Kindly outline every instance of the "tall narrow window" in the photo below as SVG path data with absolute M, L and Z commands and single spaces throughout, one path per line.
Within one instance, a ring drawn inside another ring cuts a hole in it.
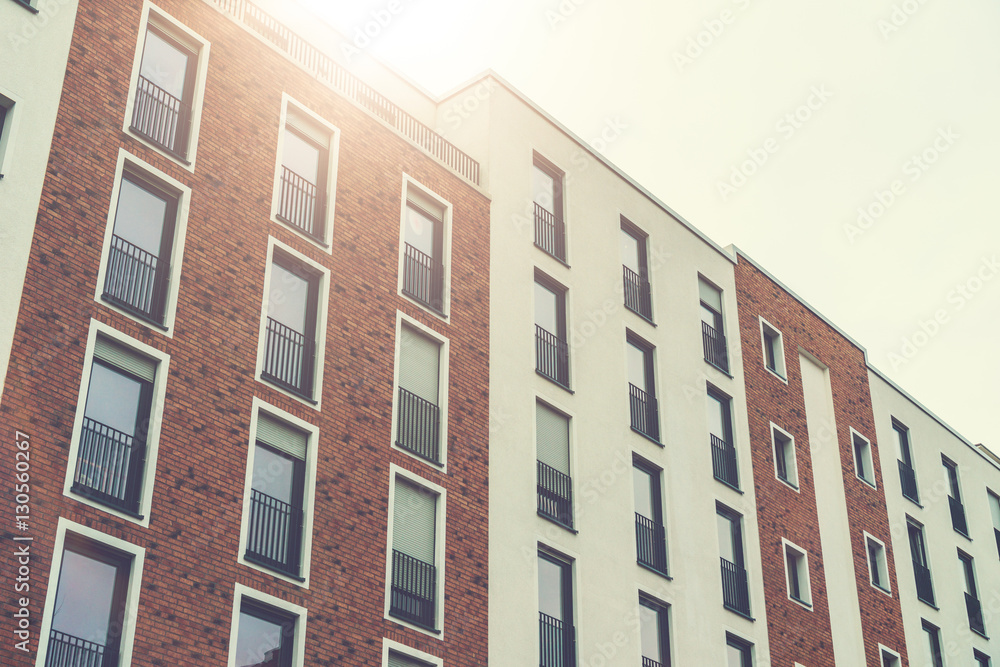
M 761 319 L 761 327 L 763 354 L 764 364 L 767 369 L 781 378 L 785 379 L 786 375 L 782 334 L 770 324 Z
M 402 293 L 439 314 L 445 314 L 444 286 L 445 267 L 444 262 L 444 246 L 445 208 L 442 204 L 413 187 L 407 187 L 403 239 L 404 243 Z
M 987 492 L 987 493 L 991 514 L 998 554 L 1000 557 L 1000 496 L 990 491 Z
M 647 320 L 652 320 L 652 307 L 647 256 L 647 249 L 648 237 L 628 221 L 622 218 L 620 238 L 623 267 L 624 301 L 626 307 Z
M 968 620 L 971 629 L 981 635 L 985 635 L 985 627 L 981 603 L 979 598 L 975 570 L 972 556 L 958 550 L 960 580 L 963 584 Z
M 806 606 L 811 607 L 811 588 L 808 564 L 808 555 L 802 548 L 783 540 L 783 546 L 785 562 L 787 588 L 789 598 Z
M 262 378 L 284 389 L 311 400 L 314 392 L 314 376 L 316 355 L 318 290 L 320 277 L 303 263 L 286 254 L 275 251 L 271 268 L 268 298 Z
M 396 445 L 434 464 L 441 464 L 441 438 L 440 389 L 441 343 L 422 334 L 412 327 L 403 324 L 400 329 L 401 339 L 399 344 L 397 421 L 396 434 Z
M 536 273 L 534 288 L 535 310 L 536 370 L 543 376 L 565 387 L 569 387 L 569 348 L 566 329 L 565 289 Z
M 974 649 L 973 653 L 974 655 L 975 667 L 991 667 L 991 658 L 986 654 Z
M 532 178 L 534 209 L 534 243 L 540 249 L 564 263 L 566 259 L 565 230 L 563 214 L 563 173 L 546 160 L 536 154 L 533 162 Z
M 437 527 L 436 522 L 438 495 L 426 488 L 397 476 L 395 483 L 392 549 L 392 566 L 389 615 L 421 627 L 433 630 L 436 626 L 437 596 L 436 538 Z
M 722 296 L 721 291 L 699 278 L 700 307 L 702 322 L 703 348 L 705 361 L 725 372 L 729 373 L 728 355 L 723 326 L 722 307 Z
M 868 440 L 856 432 L 852 432 L 852 443 L 857 477 L 871 486 L 875 486 L 875 478 L 871 445 Z
M 662 506 L 661 479 L 662 474 L 660 470 L 641 460 L 633 459 L 633 476 L 636 528 L 637 562 L 663 574 L 667 574 L 667 558 Z
M 670 667 L 670 658 L 668 606 L 641 596 L 639 605 L 642 655 L 642 667 Z
M 126 600 L 133 557 L 91 540 L 67 534 L 64 547 L 52 615 L 45 665 L 52 667 L 90 666 L 111 667 L 119 664 L 123 629 L 130 621 L 126 615 Z
M 724 607 L 748 617 L 750 613 L 750 604 L 747 572 L 745 568 L 742 528 L 742 516 L 719 505 L 717 511 L 717 524 L 721 564 Z
M 716 479 L 734 488 L 739 488 L 739 481 L 736 450 L 734 443 L 731 408 L 731 399 L 717 391 L 710 388 L 707 395 L 707 407 L 710 445 L 712 453 L 713 473 Z
M 569 418 L 541 403 L 536 403 L 537 488 L 538 514 L 572 529 L 573 523 L 572 498 L 572 481 L 570 475 L 569 430 Z
M 914 571 L 918 599 L 933 606 L 935 601 L 925 542 L 923 527 L 909 520 L 907 524 L 908 538 Z
M 654 440 L 659 441 L 658 406 L 656 396 L 653 357 L 654 348 L 629 332 L 627 336 L 626 355 L 630 402 L 630 420 L 632 429 Z
M 865 538 L 871 584 L 876 587 L 886 592 L 889 592 L 890 586 L 885 549 L 884 544 L 866 533 Z
M 949 497 L 948 497 L 953 529 L 968 538 L 968 529 L 966 517 L 960 489 L 958 469 L 958 465 L 942 455 L 942 461 L 946 483 L 949 491 Z
M 14 101 L 0 94 L 0 178 L 2 178 L 6 165 L 6 161 L 7 149 L 10 143 L 11 127 L 14 114 Z
M 919 499 L 909 437 L 909 429 L 899 421 L 892 419 L 893 435 L 896 447 L 902 495 L 916 503 L 919 503 Z
M 326 236 L 328 176 L 331 131 L 318 125 L 289 104 L 283 131 L 279 197 L 275 215 L 280 220 L 320 242 L 325 242 Z
M 794 488 L 798 489 L 797 460 L 793 438 L 787 433 L 772 424 L 771 429 L 771 435 L 775 460 L 775 467 L 776 477 Z
M 727 667 L 752 667 L 752 644 L 741 639 L 727 632 Z
M 575 650 L 575 636 L 571 563 L 549 554 L 540 551 L 538 555 L 539 617 L 539 646 L 540 650 L 539 667 L 571 667 L 576 665 Z
M 944 667 L 943 656 L 940 635 L 940 628 L 922 619 L 922 628 L 925 638 L 924 652 L 926 659 L 923 664 L 933 667 Z
M 235 666 L 240 667 L 292 667 L 293 661 L 297 617 L 291 614 L 244 596 L 240 606 L 235 653 Z

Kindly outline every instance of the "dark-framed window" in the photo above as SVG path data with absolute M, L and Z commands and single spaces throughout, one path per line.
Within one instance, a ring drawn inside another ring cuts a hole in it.
M 541 402 L 536 402 L 537 491 L 538 515 L 552 520 L 568 528 L 573 528 L 573 507 L 572 480 L 570 474 L 569 417 Z
M 970 629 L 979 634 L 985 636 L 985 628 L 982 607 L 979 597 L 973 557 L 958 549 L 958 557 Z
M 739 489 L 739 477 L 736 451 L 733 432 L 732 409 L 732 399 L 709 385 L 707 393 L 707 409 L 710 445 L 712 454 L 713 472 L 715 479 L 735 489 Z
M 875 486 L 875 476 L 871 442 L 856 432 L 852 432 L 852 445 L 857 477 L 871 486 Z
M 975 663 L 975 667 L 991 667 L 991 660 L 990 656 L 978 650 L 974 649 L 973 651 L 973 655 Z
M 534 245 L 562 262 L 566 262 L 566 249 L 563 195 L 564 173 L 547 160 L 536 153 L 533 160 L 532 175 L 532 189 L 534 209 Z
M 750 606 L 748 578 L 745 566 L 742 526 L 742 516 L 732 510 L 721 505 L 717 505 L 717 524 L 720 553 L 724 607 L 744 616 L 750 616 Z
M 670 667 L 670 655 L 669 606 L 640 595 L 639 602 L 639 613 L 642 659 L 642 667 Z
M 158 367 L 157 362 L 109 338 L 98 336 L 95 343 L 71 490 L 78 494 L 138 518 L 145 475 L 154 384 Z
M 293 663 L 297 616 L 245 596 L 241 600 L 237 634 L 235 664 L 241 667 L 291 667 Z
M 699 277 L 699 289 L 703 347 L 705 361 L 728 374 L 729 370 L 728 354 L 723 322 L 722 294 L 720 290 Z
M 404 323 L 400 329 L 398 372 L 398 390 L 396 436 L 396 445 L 425 460 L 435 464 L 441 464 L 441 384 L 440 380 L 442 345 L 440 341 L 433 339 Z
M 1000 557 L 1000 495 L 987 489 L 987 498 L 990 510 L 994 531 L 998 554 Z
M 539 667 L 572 667 L 576 665 L 574 613 L 573 608 L 572 563 L 552 554 L 539 550 L 538 555 L 539 628 Z
M 6 151 L 10 136 L 12 131 L 11 126 L 14 114 L 13 110 L 14 106 L 14 101 L 0 94 L 0 179 L 2 179 L 6 160 Z
M 968 526 L 961 493 L 958 469 L 958 465 L 946 457 L 942 455 L 942 461 L 947 487 L 949 491 L 948 499 L 953 528 L 957 532 L 967 537 L 969 536 Z
M 312 268 L 290 255 L 275 249 L 272 260 L 265 329 L 265 345 L 262 374 L 262 378 L 284 389 L 309 400 L 313 400 L 316 352 L 318 295 L 321 276 Z
M 164 326 L 171 268 L 171 262 L 178 211 L 179 193 L 134 170 L 124 170 L 121 179 L 106 267 L 102 299 L 160 327 Z
M 944 667 L 943 657 L 940 634 L 940 628 L 922 619 L 921 623 L 925 638 L 925 645 L 924 649 L 927 660 L 926 664 L 930 667 Z
M 663 499 L 661 487 L 662 471 L 658 468 L 639 458 L 633 456 L 633 481 L 635 510 L 637 562 L 662 574 L 667 575 L 667 557 L 662 503 Z
M 884 591 L 889 592 L 890 586 L 885 548 L 883 543 L 866 534 L 865 538 L 866 548 L 870 577 L 870 581 L 872 585 Z
M 626 355 L 630 408 L 630 421 L 632 429 L 654 440 L 659 442 L 659 421 L 655 382 L 654 363 L 654 347 L 628 330 L 626 337 Z
M 536 369 L 538 373 L 565 388 L 569 388 L 569 345 L 567 337 L 566 308 L 566 289 L 546 276 L 536 271 L 534 285 L 535 327 Z
M 913 566 L 918 599 L 932 606 L 935 604 L 935 600 L 927 553 L 923 526 L 908 519 L 907 524 L 908 539 Z
M 915 503 L 919 503 L 919 498 L 910 442 L 909 429 L 893 417 L 892 422 L 893 436 L 895 441 L 902 495 Z
M 761 324 L 762 343 L 764 364 L 766 368 L 783 379 L 787 377 L 786 376 L 782 333 L 762 319 Z
M 417 626 L 435 631 L 437 622 L 438 573 L 437 562 L 437 511 L 439 496 L 433 490 L 398 475 L 394 483 L 393 527 L 389 615 Z
M 445 313 L 444 277 L 446 269 L 444 264 L 445 206 L 411 186 L 407 190 L 404 214 L 402 292 L 409 297 L 440 315 Z
M 389 650 L 387 658 L 387 667 L 431 667 L 433 666 L 429 663 L 393 650 Z
M 732 634 L 727 632 L 727 667 L 753 667 L 752 654 L 752 644 Z
M 899 656 L 884 648 L 880 650 L 881 667 L 899 667 L 900 663 Z
M 46 667 L 75 667 L 82 665 L 97 667 L 115 667 L 120 663 L 121 640 L 126 623 L 126 602 L 133 557 L 103 544 L 68 532 L 65 539 L 52 616 L 46 656 Z
M 647 248 L 648 242 L 648 235 L 622 216 L 620 237 L 623 271 L 624 304 L 629 310 L 652 322 L 652 307 Z
M 810 578 L 807 553 L 795 545 L 786 542 L 783 547 L 786 573 L 786 580 L 789 598 L 806 606 L 811 606 L 811 599 Z
M 326 234 L 330 133 L 325 128 L 321 129 L 289 105 L 283 130 L 279 193 L 276 218 L 321 243 L 326 243 Z
M 771 433 L 775 463 L 775 469 L 776 477 L 794 488 L 798 489 L 797 460 L 793 438 L 789 435 L 772 424 Z

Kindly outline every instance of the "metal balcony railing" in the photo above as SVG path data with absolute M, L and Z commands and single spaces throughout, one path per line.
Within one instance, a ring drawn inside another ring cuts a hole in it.
M 654 659 L 643 656 L 642 659 L 642 667 L 662 667 L 662 663 Z
M 720 558 L 721 568 L 724 606 L 738 613 L 749 616 L 750 612 L 749 596 L 747 572 L 744 568 L 740 567 L 724 558 Z
M 406 242 L 404 250 L 403 281 L 403 293 L 439 313 L 443 313 L 443 265 L 431 257 Z
M 283 388 L 311 399 L 312 395 L 313 367 L 314 359 L 313 342 L 301 333 L 269 317 L 267 317 L 264 363 L 262 377 Z
M 658 404 L 656 398 L 633 384 L 629 382 L 630 408 L 630 420 L 632 428 L 654 440 L 659 440 L 658 417 Z
M 914 560 L 913 564 L 915 581 L 918 599 L 919 599 L 931 605 L 935 603 L 930 571 L 928 567 Z
M 142 470 L 145 459 L 145 442 L 85 416 L 82 426 L 73 486 L 74 491 L 119 509 L 132 513 L 138 510 Z
M 903 496 L 915 502 L 919 502 L 914 469 L 902 461 L 898 460 L 898 466 L 902 492 Z
M 965 598 L 970 629 L 982 635 L 985 635 L 985 627 L 981 604 L 979 599 L 965 592 Z
M 628 267 L 623 265 L 624 303 L 628 309 L 648 320 L 652 320 L 651 294 L 650 283 L 637 273 L 633 271 Z
M 440 463 L 439 448 L 440 411 L 437 405 L 418 396 L 399 386 L 399 401 L 396 445 L 434 463 Z
M 667 574 L 667 569 L 665 535 L 665 529 L 663 525 L 655 522 L 651 519 L 636 512 L 636 537 L 637 561 L 663 574 Z
M 158 324 L 163 323 L 166 280 L 166 271 L 158 270 L 158 257 L 113 234 L 110 245 L 104 290 L 104 298 L 129 311 Z
M 968 530 L 966 516 L 964 509 L 964 505 L 958 500 L 952 496 L 948 497 L 952 522 L 954 530 L 968 537 Z
M 537 461 L 537 492 L 538 512 L 544 516 L 568 527 L 573 528 L 572 495 L 571 477 L 540 461 Z
M 396 617 L 423 627 L 434 629 L 435 619 L 436 567 L 396 550 L 392 551 L 392 572 L 389 613 Z
M 573 625 L 539 612 L 539 644 L 540 648 L 539 667 L 571 667 L 576 665 L 575 652 L 575 630 Z
M 249 527 L 246 556 L 250 560 L 295 577 L 299 577 L 303 516 L 303 510 L 255 489 L 251 489 Z
M 73 636 L 53 629 L 50 633 L 45 662 L 46 667 L 105 667 L 105 665 L 117 665 L 117 651 L 108 650 L 104 645 Z
M 323 241 L 324 232 L 323 219 L 324 214 L 319 190 L 317 185 L 300 176 L 287 167 L 282 166 L 281 179 L 281 186 L 277 218 L 291 225 L 311 237 Z
M 567 342 L 540 326 L 536 324 L 536 370 L 544 376 L 565 387 L 569 387 L 569 365 L 568 361 L 569 347 Z
M 728 357 L 725 336 L 707 323 L 702 321 L 704 357 L 707 362 L 727 373 L 729 372 Z
M 535 245 L 545 252 L 562 261 L 566 261 L 565 242 L 565 226 L 563 220 L 547 210 L 541 205 L 536 202 L 534 206 L 534 217 Z
M 737 458 L 735 447 L 713 434 L 710 434 L 711 449 L 712 453 L 713 473 L 716 479 L 738 489 L 739 484 Z
M 186 101 L 175 97 L 149 80 L 140 75 L 137 84 L 131 124 L 132 130 L 171 153 L 183 159 L 187 156 L 187 142 L 191 113 L 190 99 Z
M 478 185 L 480 177 L 479 163 L 424 124 L 353 75 L 327 55 L 248 0 L 204 0 L 209 4 L 219 8 L 266 41 L 276 47 L 325 85 L 334 89 L 380 118 L 425 151 L 470 181 Z

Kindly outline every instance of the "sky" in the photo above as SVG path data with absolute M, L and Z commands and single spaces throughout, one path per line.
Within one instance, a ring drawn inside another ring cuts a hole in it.
M 1000 4 L 985 0 L 855 0 L 827 3 L 792 0 L 715 0 L 683 3 L 648 0 L 355 0 L 351 1 L 303 0 L 320 7 L 339 31 L 363 44 L 359 58 L 377 57 L 433 94 L 442 95 L 490 68 L 720 245 L 736 245 L 868 350 L 870 362 L 970 441 L 1000 449 L 1000 227 L 990 201 L 1000 179 Z

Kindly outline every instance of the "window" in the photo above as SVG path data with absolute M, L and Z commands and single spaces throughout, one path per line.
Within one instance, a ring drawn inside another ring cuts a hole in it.
M 722 311 L 722 296 L 721 291 L 703 279 L 699 278 L 700 307 L 701 311 L 704 355 L 705 361 L 725 372 L 729 373 L 727 345 L 724 333 Z
M 667 574 L 667 558 L 663 515 L 661 485 L 662 471 L 637 457 L 633 458 L 633 477 L 636 529 L 637 562 L 665 575 Z
M 976 667 L 991 667 L 991 658 L 987 655 L 978 650 L 973 650 Z
M 569 429 L 569 418 L 544 404 L 536 401 L 537 490 L 538 514 L 569 528 L 573 528 L 572 483 L 570 472 Z
M 240 608 L 235 653 L 237 667 L 291 667 L 293 663 L 296 617 L 276 608 L 256 601 L 244 596 Z
M 854 458 L 856 470 L 856 476 L 866 483 L 874 487 L 875 485 L 875 477 L 873 464 L 871 444 L 868 440 L 852 429 L 851 428 Z
M 931 667 L 944 667 L 940 636 L 940 629 L 927 621 L 922 619 L 922 628 L 925 635 L 925 643 L 924 648 L 925 662 L 923 663 Z
M 949 491 L 948 497 L 952 523 L 954 530 L 967 537 L 969 536 L 964 506 L 961 500 L 961 494 L 959 482 L 958 465 L 942 455 L 942 460 L 947 487 Z
M 879 649 L 880 651 L 880 663 L 881 667 L 900 667 L 900 658 L 897 653 L 880 645 Z
M 914 574 L 918 599 L 933 606 L 935 601 L 926 548 L 923 526 L 919 525 L 911 520 L 907 520 L 908 538 L 914 570 Z
M 575 631 L 573 619 L 572 563 L 539 550 L 538 559 L 539 613 L 540 667 L 570 667 L 576 664 L 575 653 Z
M 960 580 L 963 584 L 968 619 L 971 629 L 981 635 L 985 636 L 985 627 L 981 603 L 979 599 L 973 557 L 959 550 L 958 554 L 960 574 Z
M 710 387 L 707 394 L 707 409 L 710 443 L 712 453 L 713 471 L 715 479 L 736 489 L 739 489 L 739 482 L 736 449 L 734 443 L 731 409 L 731 399 Z
M 771 436 L 774 454 L 776 478 L 798 490 L 797 463 L 794 439 L 791 435 L 771 423 Z
M 652 320 L 652 307 L 647 254 L 648 237 L 634 225 L 622 217 L 620 238 L 623 268 L 624 302 L 626 307 L 647 320 Z
M 765 368 L 773 373 L 783 380 L 787 378 L 785 366 L 783 343 L 782 333 L 764 320 L 760 319 L 763 353 L 763 357 Z
M 1000 496 L 990 491 L 987 491 L 988 501 L 990 508 L 994 530 L 995 537 L 997 545 L 998 555 L 1000 555 Z
M 811 607 L 811 593 L 810 578 L 808 566 L 808 554 L 799 547 L 783 539 L 783 545 L 788 593 L 789 598 L 808 607 Z
M 535 153 L 532 172 L 532 179 L 534 210 L 534 242 L 537 247 L 560 261 L 566 262 L 566 249 L 563 204 L 563 190 L 564 174 L 551 163 Z
M 391 568 L 388 615 L 421 628 L 435 631 L 437 627 L 439 590 L 442 581 L 438 566 L 438 533 L 443 530 L 438 517 L 440 493 L 398 472 L 394 477 Z
M 640 595 L 639 606 L 639 613 L 642 655 L 642 667 L 669 667 L 670 661 L 668 606 Z
M 446 315 L 445 290 L 446 264 L 445 229 L 450 210 L 446 205 L 415 187 L 407 179 L 405 194 L 401 293 L 439 315 Z
M 752 667 L 752 644 L 735 636 L 727 632 L 727 667 Z
M 656 396 L 653 357 L 654 347 L 627 331 L 626 355 L 630 402 L 630 420 L 632 429 L 656 441 L 659 441 L 658 408 Z
M 424 334 L 415 328 L 404 323 L 400 325 L 400 338 L 398 354 L 398 395 L 395 445 L 433 464 L 441 464 L 442 421 L 441 414 L 441 388 L 443 384 L 441 376 L 442 343 Z
M 724 607 L 748 617 L 750 613 L 750 605 L 747 572 L 745 568 L 742 532 L 742 516 L 720 505 L 717 508 L 717 524 L 721 563 L 723 597 Z
M 3 179 L 3 173 L 6 161 L 7 150 L 10 143 L 10 138 L 13 133 L 14 108 L 15 104 L 13 100 L 0 93 L 0 179 Z
M 892 419 L 893 434 L 896 448 L 902 493 L 905 498 L 919 504 L 919 499 L 909 437 L 909 429 L 898 420 Z
M 865 532 L 865 538 L 867 557 L 871 584 L 876 587 L 888 593 L 890 590 L 890 584 L 884 543 Z
M 566 314 L 566 290 L 544 276 L 536 272 L 534 287 L 535 311 L 535 325 L 536 369 L 538 373 L 564 387 L 569 387 L 569 347 L 567 339 Z
M 431 663 L 411 657 L 400 652 L 390 650 L 388 654 L 386 663 L 387 667 L 432 667 Z

